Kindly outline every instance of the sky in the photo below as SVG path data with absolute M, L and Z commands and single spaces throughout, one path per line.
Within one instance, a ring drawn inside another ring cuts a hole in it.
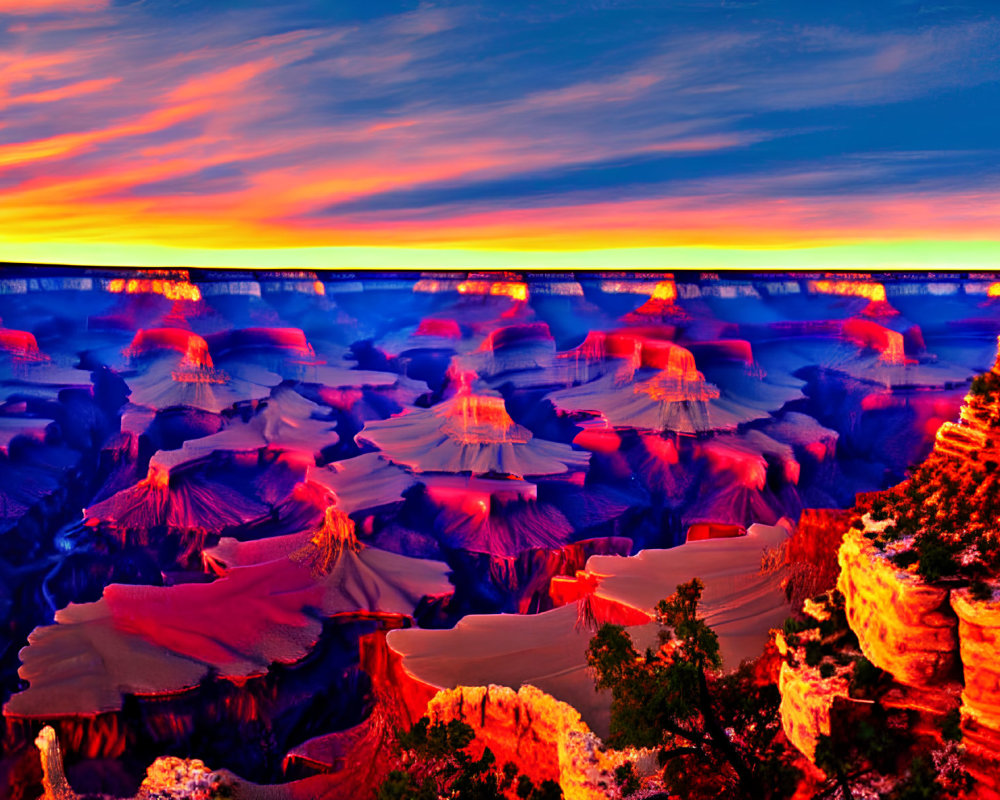
M 557 0 L 478 2 L 151 0 L 0 0 L 0 260 L 114 265 L 333 268 L 623 268 L 988 269 L 1000 263 L 1000 5 L 992 0 L 836 0 Z

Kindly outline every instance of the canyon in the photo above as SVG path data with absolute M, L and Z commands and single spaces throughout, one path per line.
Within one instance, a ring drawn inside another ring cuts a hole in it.
M 968 402 L 971 380 L 994 364 L 1000 320 L 988 280 L 967 276 L 927 289 L 927 280 L 837 276 L 781 280 L 765 275 L 524 275 L 343 278 L 322 273 L 94 272 L 82 276 L 0 280 L 0 385 L 2 528 L 0 539 L 0 673 L 4 701 L 0 785 L 12 797 L 140 796 L 172 783 L 177 797 L 226 789 L 235 797 L 368 797 L 394 765 L 393 732 L 422 718 L 471 724 L 477 742 L 536 781 L 554 779 L 568 798 L 599 798 L 616 792 L 615 769 L 632 761 L 649 787 L 659 778 L 654 753 L 609 750 L 610 696 L 594 690 L 585 651 L 602 623 L 623 625 L 641 648 L 656 643 L 656 604 L 693 576 L 703 579 L 702 617 L 717 632 L 725 670 L 759 656 L 787 617 L 836 584 L 863 657 L 893 676 L 895 701 L 932 721 L 957 708 L 971 772 L 988 793 L 1000 734 L 996 653 L 1000 610 L 961 581 L 928 581 L 892 561 L 866 534 L 880 526 L 861 505 L 905 479 L 911 464 L 976 454 L 985 471 L 994 439 L 985 401 Z M 788 741 L 809 758 L 850 696 L 847 678 L 785 663 L 776 668 Z

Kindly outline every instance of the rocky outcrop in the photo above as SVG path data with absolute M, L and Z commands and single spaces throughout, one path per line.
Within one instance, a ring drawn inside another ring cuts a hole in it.
M 501 597 L 506 596 L 506 606 L 499 610 L 523 614 L 543 612 L 560 605 L 552 588 L 556 581 L 562 581 L 583 571 L 587 561 L 592 555 L 609 555 L 628 556 L 633 541 L 622 537 L 604 537 L 568 543 L 561 547 L 542 547 L 523 550 L 515 556 L 508 555 L 458 551 L 451 554 L 449 562 L 454 571 L 454 583 L 464 588 L 469 581 L 491 595 Z
M 945 682 L 955 677 L 959 668 L 958 653 L 958 622 L 948 602 L 950 590 L 925 583 L 915 575 L 901 570 L 885 557 L 857 529 L 851 529 L 845 536 L 837 557 L 841 568 L 838 588 L 844 596 L 848 622 L 858 638 L 865 656 L 874 664 L 890 673 L 901 683 L 918 686 Z
M 975 601 L 967 590 L 959 590 L 951 593 L 951 605 L 959 619 L 959 646 L 965 681 L 963 696 L 963 710 L 978 721 L 1000 733 L 1000 628 L 1000 602 L 994 600 L 986 601 Z
M 899 684 L 882 699 L 886 708 L 906 708 L 925 722 L 914 730 L 938 738 L 942 718 L 955 704 L 960 681 L 965 684 L 961 694 L 961 722 L 966 767 L 975 781 L 977 797 L 1000 800 L 1000 600 L 975 600 L 967 589 L 952 589 L 943 585 L 930 585 L 912 573 L 899 569 L 856 529 L 849 530 L 839 551 L 841 571 L 838 587 L 844 595 L 848 621 L 868 659 L 891 674 Z M 781 676 L 783 724 L 790 741 L 811 758 L 815 747 L 814 731 L 829 732 L 829 707 L 822 691 L 786 665 Z
M 604 750 L 602 742 L 589 728 L 574 708 L 529 685 L 522 686 L 518 692 L 503 686 L 491 685 L 487 687 L 460 687 L 439 692 L 428 705 L 427 711 L 432 721 L 462 720 L 475 730 L 477 746 L 489 747 L 500 765 L 510 760 L 533 781 L 553 780 L 559 783 L 567 800 L 604 800 L 614 784 L 613 769 L 627 759 L 627 753 Z
M 975 601 L 967 590 L 959 590 L 951 593 L 951 605 L 959 619 L 959 646 L 964 675 L 964 690 L 962 694 L 962 720 L 963 738 L 969 754 L 970 770 L 985 789 L 1000 797 L 1000 659 L 1000 601 L 993 599 L 982 601 Z
M 171 756 L 159 757 L 149 768 L 134 800 L 205 800 L 232 796 L 231 788 L 223 773 L 211 772 L 200 760 L 182 759 Z M 43 800 L 82 800 L 81 796 L 74 791 L 67 780 L 63 768 L 63 760 L 58 739 L 53 728 L 46 725 L 34 741 L 40 752 L 43 775 Z
M 361 637 L 359 642 L 360 664 L 363 671 L 371 677 L 373 686 L 378 693 L 377 700 L 379 706 L 394 719 L 397 725 L 405 729 L 411 726 L 424 715 L 428 704 L 438 691 L 438 688 L 422 681 L 407 671 L 403 664 L 403 657 L 386 643 L 386 631 L 380 630 Z
M 802 666 L 794 668 L 782 662 L 778 684 L 781 695 L 780 711 L 783 730 L 789 742 L 810 759 L 814 759 L 817 742 L 821 735 L 831 735 L 831 713 L 835 698 L 847 696 L 847 683 L 843 678 L 835 677 L 828 679 L 821 678 L 817 669 Z
M 781 696 L 780 713 L 783 730 L 788 741 L 813 761 L 819 736 L 831 734 L 831 717 L 835 699 L 848 697 L 849 683 L 842 670 L 827 678 L 822 677 L 818 668 L 806 665 L 801 657 L 794 659 L 795 667 L 785 657 L 791 649 L 783 635 L 779 632 L 775 639 L 778 653 L 783 657 L 780 667 L 778 685 Z

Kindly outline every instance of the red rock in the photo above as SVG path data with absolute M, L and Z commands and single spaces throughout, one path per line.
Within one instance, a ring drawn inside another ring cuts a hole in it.
M 746 531 L 743 526 L 732 524 L 703 522 L 694 524 L 688 527 L 686 538 L 687 542 L 712 539 L 728 538 L 732 538 L 746 535 Z

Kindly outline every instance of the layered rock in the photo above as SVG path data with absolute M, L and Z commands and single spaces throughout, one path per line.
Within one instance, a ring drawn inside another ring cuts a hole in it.
M 781 694 L 780 712 L 783 730 L 788 741 L 811 760 L 815 759 L 815 751 L 820 735 L 831 735 L 831 717 L 835 699 L 847 697 L 848 682 L 842 677 L 836 675 L 826 679 L 822 678 L 817 669 L 803 666 L 795 669 L 783 661 L 780 669 L 778 686 Z
M 817 667 L 806 665 L 801 658 L 795 659 L 795 667 L 786 658 L 791 648 L 783 635 L 779 631 L 775 640 L 778 652 L 783 658 L 780 667 L 778 686 L 781 696 L 780 713 L 783 731 L 789 742 L 810 759 L 814 761 L 816 748 L 820 735 L 831 735 L 831 719 L 834 703 L 837 698 L 848 698 L 849 683 L 842 670 L 824 679 Z
M 446 722 L 457 719 L 469 724 L 475 731 L 477 745 L 489 747 L 500 764 L 510 761 L 535 782 L 550 780 L 559 782 L 566 800 L 603 800 L 614 783 L 613 770 L 626 759 L 623 753 L 605 752 L 600 739 L 592 732 L 574 708 L 529 685 L 522 686 L 518 691 L 503 686 L 491 685 L 487 687 L 460 687 L 439 692 L 428 705 L 427 711 L 432 721 Z
M 200 760 L 168 756 L 158 758 L 148 769 L 135 800 L 209 800 L 213 798 L 231 796 L 232 787 L 222 773 L 211 772 Z M 40 752 L 43 774 L 43 800 L 81 800 L 81 796 L 74 791 L 65 776 L 61 751 L 54 729 L 46 725 L 34 741 Z
M 945 682 L 956 676 L 958 668 L 958 622 L 949 605 L 949 590 L 926 583 L 913 574 L 900 569 L 884 556 L 857 529 L 851 529 L 845 536 L 838 555 L 841 570 L 837 586 L 844 596 L 848 623 L 858 637 L 865 656 L 874 664 L 890 673 L 900 682 L 919 686 Z
M 940 742 L 942 723 L 956 707 L 961 689 L 961 724 L 966 768 L 975 780 L 974 797 L 1000 798 L 1000 601 L 995 589 L 996 505 L 997 492 L 996 458 L 1000 448 L 1000 404 L 997 399 L 999 365 L 974 380 L 956 423 L 945 422 L 937 432 L 934 451 L 906 482 L 890 490 L 857 498 L 856 511 L 868 510 L 858 526 L 847 529 L 837 555 L 840 572 L 837 586 L 844 597 L 846 618 L 866 658 L 892 676 L 894 683 L 880 692 L 879 703 L 883 708 L 908 711 L 910 733 Z M 783 724 L 789 739 L 812 759 L 818 734 L 830 731 L 830 708 L 822 686 L 809 681 L 810 673 L 785 664 L 781 676 Z
M 959 647 L 964 676 L 964 690 L 962 694 L 962 726 L 965 743 L 969 753 L 970 769 L 982 786 L 1000 798 L 1000 659 L 1000 602 L 994 599 L 979 602 L 973 599 L 968 590 L 959 590 L 951 593 L 951 605 L 958 617 Z

